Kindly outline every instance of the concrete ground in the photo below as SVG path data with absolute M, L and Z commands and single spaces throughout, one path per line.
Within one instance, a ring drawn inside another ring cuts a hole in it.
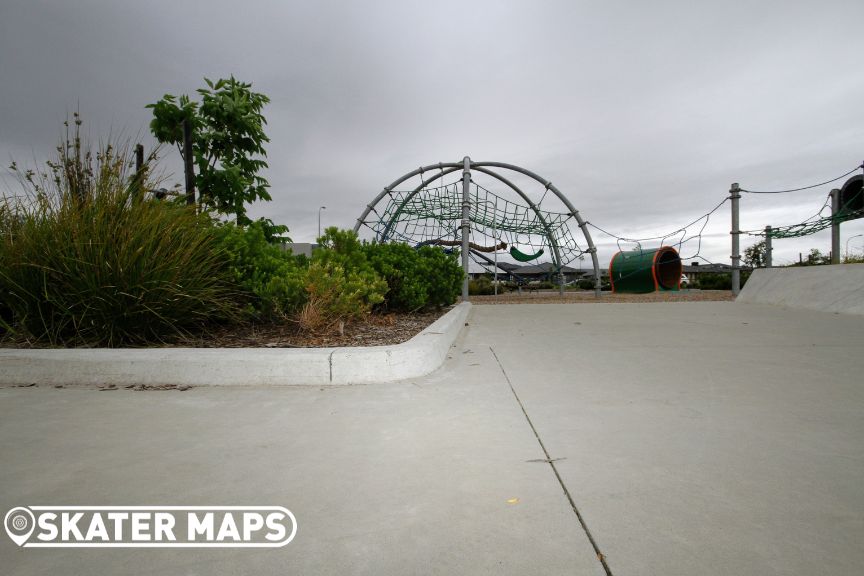
M 443 369 L 419 380 L 361 386 L 261 388 L 194 388 L 185 392 L 34 388 L 0 388 L 0 513 L 19 505 L 282 505 L 292 510 L 300 526 L 295 541 L 283 548 L 260 550 L 20 549 L 0 534 L 0 571 L 4 574 L 589 574 L 593 575 L 864 574 L 864 325 L 861 317 L 726 302 L 659 304 L 476 306 Z

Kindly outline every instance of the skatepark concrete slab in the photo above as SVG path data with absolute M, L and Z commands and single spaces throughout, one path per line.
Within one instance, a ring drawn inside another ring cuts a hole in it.
M 864 315 L 864 264 L 846 264 L 842 265 L 766 268 L 755 269 L 736 300 L 742 303 L 757 303 L 778 305 L 794 308 L 850 314 Z
M 864 323 L 860 317 L 753 304 L 696 302 L 655 304 L 554 304 L 475 307 L 442 368 L 430 375 L 397 383 L 343 386 L 193 388 L 184 392 L 35 388 L 0 388 L 0 512 L 18 505 L 282 505 L 294 512 L 299 526 L 296 539 L 286 547 L 269 550 L 22 550 L 0 534 L 3 574 L 84 573 L 195 574 L 605 574 L 588 536 L 589 532 L 612 574 L 862 574 L 864 568 L 864 369 Z

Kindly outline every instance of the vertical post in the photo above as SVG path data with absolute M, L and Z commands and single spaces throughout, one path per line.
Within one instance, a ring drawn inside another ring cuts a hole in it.
M 769 224 L 765 229 L 765 265 L 768 269 L 773 266 L 773 258 L 772 254 L 773 250 L 771 232 L 772 228 Z
M 462 202 L 462 217 L 461 221 L 462 235 L 462 263 L 464 275 L 462 294 L 462 301 L 469 301 L 469 257 L 470 209 L 470 167 L 471 163 L 470 159 L 467 155 L 463 161 L 463 179 Z
M 192 140 L 191 122 L 187 119 L 183 121 L 183 138 L 184 136 L 183 150 L 185 174 L 186 196 L 187 205 L 195 205 L 195 179 L 193 163 Z
M 322 237 L 321 236 L 321 211 L 327 208 L 325 207 L 327 206 L 320 206 L 318 212 L 318 238 Z
M 497 230 L 497 195 L 495 199 L 493 219 L 493 241 L 495 246 L 494 255 L 494 267 L 493 292 L 496 297 L 498 293 L 498 260 L 497 256 L 499 240 Z
M 732 253 L 731 257 L 732 265 L 732 293 L 737 296 L 740 291 L 740 253 L 739 238 L 740 234 L 739 223 L 739 211 L 740 189 L 738 183 L 733 183 L 730 188 L 731 210 L 732 212 L 731 217 Z
M 840 211 L 840 189 L 832 189 L 830 193 L 831 197 L 832 211 L 831 242 L 831 264 L 840 264 L 840 222 L 837 218 Z
M 135 177 L 134 196 L 137 198 L 143 198 L 144 194 L 143 185 L 144 187 L 144 175 L 143 171 L 144 167 L 144 150 L 143 145 L 139 143 L 135 147 Z

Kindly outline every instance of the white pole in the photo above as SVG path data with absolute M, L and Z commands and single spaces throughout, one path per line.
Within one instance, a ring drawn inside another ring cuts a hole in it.
M 732 242 L 732 253 L 731 257 L 732 265 L 732 292 L 736 297 L 740 291 L 740 263 L 739 238 L 740 234 L 739 223 L 739 211 L 740 189 L 738 183 L 733 183 L 730 190 L 731 208 L 731 221 L 732 228 L 731 232 Z

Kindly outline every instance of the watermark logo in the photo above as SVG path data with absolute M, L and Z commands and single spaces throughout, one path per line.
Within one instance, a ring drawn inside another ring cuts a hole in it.
M 285 546 L 293 540 L 297 532 L 296 518 L 287 508 L 275 506 L 20 506 L 11 509 L 5 514 L 4 525 L 7 535 L 17 546 L 25 548 L 90 547 L 141 548 L 148 547 L 171 548 L 271 548 Z

